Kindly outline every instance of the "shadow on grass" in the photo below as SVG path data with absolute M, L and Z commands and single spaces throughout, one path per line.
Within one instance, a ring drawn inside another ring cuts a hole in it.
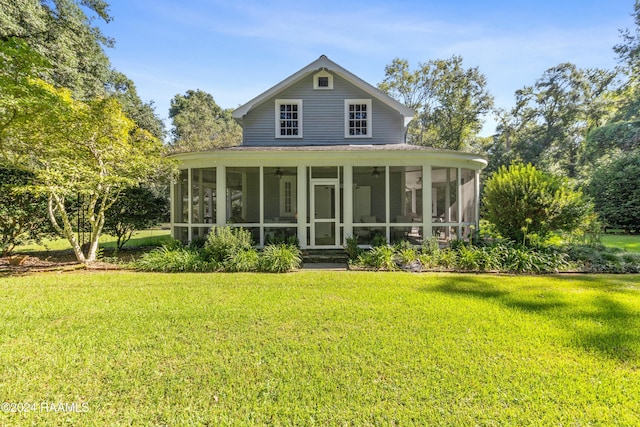
M 610 292 L 626 293 L 633 291 L 625 288 L 630 283 L 623 280 L 619 283 L 603 285 L 602 278 L 589 279 L 589 276 L 572 277 L 571 280 L 580 282 L 576 286 L 580 289 L 602 291 L 591 298 L 573 298 L 570 292 L 562 292 L 564 288 L 559 285 L 557 290 L 550 286 L 535 286 L 525 287 L 519 286 L 513 290 L 506 289 L 506 285 L 496 285 L 479 277 L 469 276 L 455 276 L 443 279 L 439 285 L 422 289 L 426 292 L 435 292 L 490 301 L 508 308 L 543 316 L 553 321 L 570 335 L 570 344 L 605 357 L 624 362 L 640 361 L 637 344 L 640 340 L 639 330 L 637 326 L 640 322 L 640 314 L 605 293 Z M 563 279 L 557 276 L 549 277 L 550 282 Z

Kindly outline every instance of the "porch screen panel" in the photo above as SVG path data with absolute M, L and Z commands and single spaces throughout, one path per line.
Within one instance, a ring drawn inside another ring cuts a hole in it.
M 215 222 L 216 214 L 216 172 L 215 168 L 204 168 L 202 169 L 192 169 L 192 177 L 191 181 L 192 187 L 191 193 L 192 195 L 192 223 L 211 223 Z
M 462 222 L 475 222 L 476 220 L 475 214 L 476 210 L 476 197 L 475 193 L 476 189 L 475 174 L 474 170 L 465 169 L 461 169 L 461 184 L 462 218 Z
M 264 167 L 263 172 L 264 198 L 264 223 L 283 223 L 292 224 L 297 222 L 296 216 L 298 211 L 297 202 L 297 168 L 293 167 Z
M 229 167 L 226 170 L 227 183 L 226 181 L 226 215 L 227 221 L 233 224 L 260 223 L 260 169 L 257 167 Z
M 458 218 L 457 211 L 458 186 L 457 181 L 457 168 L 434 168 L 432 170 L 432 214 L 434 222 L 457 222 Z
M 386 171 L 384 166 L 372 166 L 362 167 L 353 167 L 353 223 L 382 223 L 386 222 L 386 181 L 385 177 Z
M 389 181 L 390 185 L 390 222 L 395 223 L 405 223 L 422 222 L 422 166 L 401 166 L 399 167 L 390 167 L 390 177 Z
M 174 187 L 174 196 L 175 200 L 174 207 L 174 219 L 176 223 L 188 223 L 188 210 L 189 206 L 188 193 L 188 169 L 182 169 L 180 172 Z

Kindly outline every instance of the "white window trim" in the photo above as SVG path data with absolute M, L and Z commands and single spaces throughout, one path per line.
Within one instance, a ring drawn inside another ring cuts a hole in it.
M 372 103 L 371 99 L 345 99 L 344 104 L 344 138 L 351 139 L 372 138 Z M 367 104 L 367 135 L 349 135 L 349 104 Z
M 280 217 L 293 217 L 297 212 L 297 176 L 293 175 L 284 175 L 280 180 Z M 285 192 L 286 184 L 289 183 L 290 187 L 290 191 L 291 211 L 286 213 L 285 206 L 286 208 Z
M 275 139 L 298 139 L 303 138 L 303 103 L 302 99 L 276 99 L 275 104 Z M 298 107 L 298 135 L 280 135 L 280 106 L 284 104 L 296 104 Z
M 322 70 L 314 75 L 313 78 L 313 84 L 314 90 L 333 90 L 333 75 L 328 72 L 324 70 Z M 327 77 L 328 79 L 328 86 L 324 87 L 319 86 L 318 79 L 319 81 L 319 77 Z

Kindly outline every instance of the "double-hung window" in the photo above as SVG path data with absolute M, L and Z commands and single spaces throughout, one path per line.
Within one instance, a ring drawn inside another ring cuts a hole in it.
M 345 138 L 370 138 L 372 133 L 371 118 L 371 99 L 345 99 Z
M 276 121 L 275 138 L 302 138 L 302 100 L 292 100 L 278 99 L 275 104 Z

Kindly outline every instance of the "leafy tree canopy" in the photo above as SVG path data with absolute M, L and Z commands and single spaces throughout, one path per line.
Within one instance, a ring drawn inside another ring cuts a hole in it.
M 107 81 L 110 65 L 102 47 L 112 46 L 113 41 L 105 36 L 91 21 L 96 17 L 106 22 L 111 20 L 107 3 L 101 0 L 0 0 L 0 40 L 6 41 L 12 38 L 20 39 L 50 62 L 52 67 L 46 70 L 45 80 L 59 87 L 69 88 L 77 99 L 87 99 L 93 96 L 104 94 L 104 82 Z
M 470 147 L 482 126 L 482 118 L 493 108 L 493 98 L 486 89 L 486 78 L 477 67 L 464 68 L 462 56 L 455 56 L 444 60 L 433 60 L 420 64 L 418 69 L 412 71 L 407 60 L 396 58 L 385 69 L 385 79 L 378 86 L 383 91 L 416 111 L 417 115 L 409 126 L 407 139 L 409 143 L 453 150 L 464 150 Z
M 15 246 L 33 240 L 37 241 L 44 237 L 48 236 L 53 233 L 48 223 L 42 219 L 47 217 L 47 200 L 43 197 L 23 191 L 24 187 L 33 184 L 33 174 L 27 171 L 12 167 L 6 167 L 0 164 L 0 252 L 2 256 L 10 255 Z
M 607 227 L 621 228 L 627 231 L 640 230 L 640 149 L 630 152 L 622 153 L 605 161 L 595 170 L 587 188 L 589 193 L 593 197 L 596 211 Z
M 137 92 L 134 82 L 121 73 L 115 70 L 111 70 L 106 86 L 107 92 L 119 101 L 128 117 L 132 119 L 140 128 L 149 132 L 157 138 L 163 140 L 165 136 L 165 131 L 164 124 L 155 112 L 153 102 L 145 103 L 141 100 Z
M 188 90 L 185 95 L 178 94 L 172 99 L 169 114 L 173 122 L 172 138 L 172 148 L 174 152 L 189 151 L 200 151 L 215 148 L 232 146 L 240 144 L 242 137 L 241 127 L 232 118 L 230 109 L 223 109 L 214 102 L 213 96 L 201 90 Z
M 587 134 L 592 130 L 605 123 L 614 114 L 618 99 L 612 94 L 617 84 L 615 72 L 597 69 L 579 69 L 574 64 L 564 63 L 546 70 L 533 86 L 526 86 L 515 93 L 516 103 L 512 111 L 501 111 L 498 115 L 498 126 L 491 152 L 502 153 L 507 162 L 518 160 L 533 164 L 542 169 L 573 177 L 578 177 Z

